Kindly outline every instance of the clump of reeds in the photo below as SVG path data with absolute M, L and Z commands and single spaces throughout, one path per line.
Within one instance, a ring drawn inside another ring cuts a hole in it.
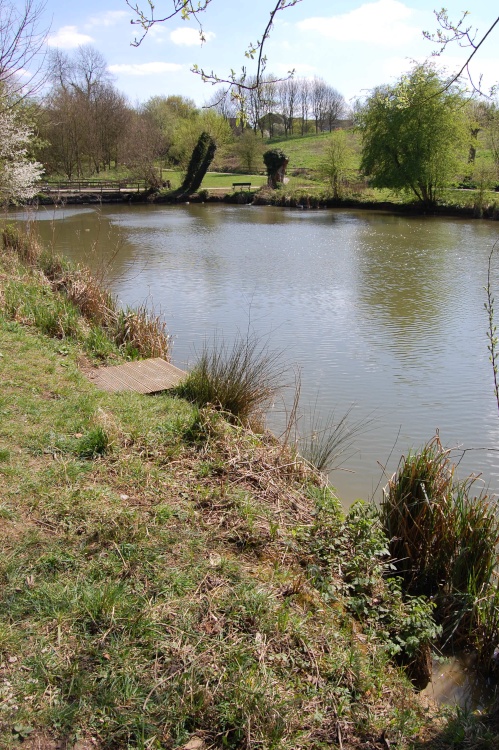
M 144 305 L 136 309 L 128 308 L 117 313 L 113 324 L 115 343 L 126 349 L 128 353 L 134 356 L 151 357 L 161 357 L 168 360 L 170 345 L 170 337 L 167 331 L 166 324 L 159 315 L 149 313 Z
M 477 646 L 482 656 L 490 657 L 492 644 L 499 642 L 499 600 L 495 575 L 499 562 L 499 520 L 496 503 L 482 492 L 474 493 L 474 477 L 461 482 L 455 478 L 455 469 L 449 450 L 444 450 L 437 436 L 419 451 L 402 458 L 398 469 L 385 489 L 380 515 L 390 543 L 390 550 L 398 575 L 402 578 L 405 591 L 410 595 L 423 594 L 433 598 L 436 604 L 436 618 L 442 626 L 444 641 L 460 647 L 467 645 Z
M 113 297 L 92 275 L 89 270 L 78 266 L 75 270 L 67 270 L 54 280 L 54 285 L 59 291 L 63 291 L 67 297 L 87 320 L 95 324 L 109 327 L 116 318 L 116 303 Z
M 300 455 L 313 466 L 320 471 L 332 471 L 338 468 L 341 459 L 345 459 L 345 454 L 352 448 L 355 436 L 367 427 L 370 420 L 361 419 L 354 421 L 350 419 L 353 406 L 351 406 L 339 419 L 333 412 L 322 418 L 316 409 L 313 410 L 303 437 L 299 438 L 298 443 Z
M 1 231 L 3 247 L 15 251 L 22 262 L 29 266 L 35 266 L 42 252 L 41 247 L 31 228 L 26 231 L 22 230 L 14 224 L 8 224 L 3 227 Z
M 229 417 L 241 422 L 255 424 L 270 406 L 277 393 L 282 389 L 285 369 L 280 352 L 272 351 L 268 348 L 267 344 L 256 336 L 251 335 L 237 335 L 232 345 L 215 336 L 212 345 L 205 344 L 197 363 L 179 389 L 179 395 L 201 406 L 209 404 L 226 413 Z

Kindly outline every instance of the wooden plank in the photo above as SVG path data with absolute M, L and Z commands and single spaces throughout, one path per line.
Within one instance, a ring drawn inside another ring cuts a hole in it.
M 186 377 L 187 373 L 160 358 L 153 358 L 145 360 L 130 362 L 116 366 L 99 368 L 87 374 L 88 378 L 99 388 L 108 392 L 132 391 L 144 394 L 155 393 L 175 387 Z

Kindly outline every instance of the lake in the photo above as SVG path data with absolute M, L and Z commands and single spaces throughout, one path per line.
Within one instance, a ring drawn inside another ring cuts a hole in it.
M 103 274 L 122 304 L 137 305 L 145 302 L 165 317 L 174 341 L 172 362 L 185 369 L 192 365 L 205 340 L 217 334 L 230 343 L 239 332 L 253 331 L 272 347 L 281 350 L 290 367 L 289 384 L 293 383 L 293 367 L 301 372 L 301 430 L 308 430 L 309 416 L 335 413 L 337 420 L 352 406 L 351 421 L 369 421 L 329 477 L 344 503 L 378 494 L 404 453 L 430 439 L 438 429 L 444 445 L 454 448 L 461 477 L 475 471 L 494 494 L 499 492 L 499 419 L 487 346 L 487 315 L 484 309 L 488 256 L 499 236 L 499 223 L 342 210 L 313 211 L 267 207 L 192 204 L 179 206 L 114 205 L 39 209 L 28 216 L 36 221 L 44 243 Z M 279 432 L 284 407 L 278 402 L 269 417 L 269 424 Z M 495 291 L 499 291 L 499 246 L 493 273 Z M 292 386 L 284 392 L 288 403 L 292 400 Z

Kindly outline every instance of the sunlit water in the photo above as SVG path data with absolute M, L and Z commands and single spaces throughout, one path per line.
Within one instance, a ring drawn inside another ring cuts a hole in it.
M 288 210 L 267 207 L 200 205 L 41 209 L 35 214 L 43 240 L 74 259 L 88 263 L 97 271 L 107 266 L 109 282 L 123 304 L 148 303 L 163 314 L 174 337 L 173 362 L 181 367 L 189 367 L 205 340 L 217 332 L 230 342 L 238 331 L 251 330 L 268 339 L 270 347 L 282 349 L 287 362 L 301 371 L 303 412 L 330 413 L 333 409 L 339 418 L 353 404 L 352 419 L 371 421 L 342 460 L 343 469 L 332 472 L 331 479 L 344 503 L 374 495 L 396 468 L 400 455 L 430 439 L 438 428 L 443 444 L 465 450 L 459 470 L 461 475 L 476 471 L 495 494 L 499 491 L 499 418 L 487 348 L 487 317 L 484 307 L 488 256 L 499 235 L 499 223 L 469 220 L 394 216 L 377 212 Z M 499 290 L 499 251 L 493 277 Z M 278 430 L 279 417 L 272 418 Z

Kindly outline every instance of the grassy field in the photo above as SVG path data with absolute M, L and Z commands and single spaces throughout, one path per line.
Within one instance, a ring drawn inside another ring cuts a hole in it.
M 268 148 L 274 148 L 283 150 L 289 158 L 288 172 L 292 173 L 296 169 L 318 170 L 324 158 L 330 136 L 330 133 L 321 133 L 316 135 L 294 136 L 287 138 L 273 138 L 268 141 Z M 347 132 L 347 144 L 354 154 L 354 162 L 353 167 L 358 168 L 360 161 L 360 137 L 358 133 L 351 130 Z
M 0 450 L 0 747 L 39 750 L 107 748 L 262 749 L 381 748 L 455 748 L 454 740 L 467 731 L 468 748 L 496 748 L 497 733 L 479 717 L 452 715 L 448 724 L 419 699 L 393 657 L 433 637 L 428 606 L 418 600 L 408 603 L 384 579 L 387 543 L 369 506 L 355 505 L 346 518 L 322 476 L 274 438 L 228 422 L 222 414 L 171 395 L 107 394 L 96 389 L 83 374 L 97 363 L 117 364 L 133 352 L 95 321 L 97 307 L 84 304 L 80 275 L 20 243 L 3 249 L 0 261 L 0 365 L 2 372 Z
M 233 191 L 232 183 L 247 182 L 251 183 L 252 189 L 260 187 L 267 183 L 267 179 L 265 175 L 261 174 L 240 174 L 228 173 L 208 172 L 205 177 L 202 183 L 202 189 L 226 189 L 228 193 Z M 234 188 L 237 190 L 240 188 Z

